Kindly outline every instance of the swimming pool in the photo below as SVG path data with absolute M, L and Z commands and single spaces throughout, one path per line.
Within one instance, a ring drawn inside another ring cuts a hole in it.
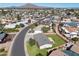
M 66 24 L 70 26 L 78 26 L 79 24 L 79 22 L 75 22 L 73 21 L 71 22 L 67 22 L 63 23 Z
M 71 50 L 64 50 L 63 52 L 68 55 L 71 56 L 79 56 L 79 54 Z

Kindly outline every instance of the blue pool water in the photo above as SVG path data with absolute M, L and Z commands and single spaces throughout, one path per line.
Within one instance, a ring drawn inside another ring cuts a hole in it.
M 68 55 L 71 56 L 79 56 L 79 54 L 71 50 L 64 50 L 63 52 Z
M 77 22 L 71 21 L 73 22 L 68 22 L 63 24 L 67 24 L 71 26 L 75 26 L 79 25 L 79 22 Z

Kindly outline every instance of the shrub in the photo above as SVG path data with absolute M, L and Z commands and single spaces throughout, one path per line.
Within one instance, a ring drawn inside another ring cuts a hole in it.
M 14 29 L 7 28 L 9 29 L 3 29 L 3 32 L 18 32 L 20 30 L 13 28 Z M 0 31 L 1 31 L 1 30 L 0 29 Z
M 44 27 L 43 26 L 42 31 L 46 33 L 46 31 L 47 33 L 49 29 L 50 31 L 50 28 L 48 27 Z
M 44 56 L 40 53 L 39 53 L 37 54 L 35 55 L 37 56 Z
M 20 27 L 24 27 L 25 25 L 24 24 L 20 24 Z
M 20 28 L 21 26 L 20 25 L 16 25 L 16 28 Z
M 36 45 L 34 44 L 36 43 L 34 39 L 30 38 L 29 41 L 30 46 Z
M 75 45 L 76 43 L 78 40 L 78 39 L 79 38 L 75 37 L 71 39 L 74 41 Z
M 4 52 L 5 50 L 6 49 L 2 48 L 1 47 L 0 52 Z

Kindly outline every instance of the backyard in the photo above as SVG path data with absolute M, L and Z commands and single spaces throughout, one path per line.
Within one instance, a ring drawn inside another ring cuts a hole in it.
M 52 38 L 55 43 L 53 44 L 53 48 L 61 45 L 65 43 L 65 42 L 62 38 L 55 34 L 51 35 L 53 34 L 49 35 L 46 35 L 51 38 Z

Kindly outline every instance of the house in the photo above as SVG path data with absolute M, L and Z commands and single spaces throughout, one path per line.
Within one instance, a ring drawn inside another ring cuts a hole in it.
M 4 41 L 4 40 L 7 35 L 6 33 L 2 32 L 0 32 L 0 43 Z
M 79 37 L 78 33 L 79 35 L 79 22 L 75 22 L 71 21 L 73 22 L 66 22 L 62 24 L 64 24 L 60 29 L 62 30 L 60 30 L 64 36 L 65 36 L 70 39 L 75 37 Z
M 71 22 L 71 19 L 69 18 L 63 18 L 63 21 L 62 19 L 61 23 L 70 22 Z
M 6 29 L 11 28 L 15 28 L 17 24 L 18 25 L 22 24 L 26 25 L 27 22 L 28 24 L 28 20 L 21 20 L 21 21 L 13 23 L 6 24 L 4 27 Z
M 28 23 L 28 19 L 21 19 L 21 21 L 17 22 L 16 25 L 24 24 Z
M 11 28 L 15 28 L 16 26 L 15 22 L 14 24 L 8 24 L 3 27 L 6 29 Z
M 42 21 L 40 22 L 45 25 L 51 25 L 49 24 L 53 21 L 49 18 L 46 18 Z
M 48 48 L 52 47 L 52 42 L 48 39 L 47 35 L 46 37 L 43 33 L 37 33 L 35 34 L 34 35 L 34 39 L 37 43 L 39 48 L 41 49 Z
M 7 24 L 13 22 L 14 20 L 3 18 L 5 19 L 1 19 L 1 23 L 3 24 Z
M 78 33 L 78 28 L 74 27 L 68 27 L 70 26 L 66 27 L 61 27 L 61 29 L 64 35 L 68 38 L 72 38 L 77 37 Z

